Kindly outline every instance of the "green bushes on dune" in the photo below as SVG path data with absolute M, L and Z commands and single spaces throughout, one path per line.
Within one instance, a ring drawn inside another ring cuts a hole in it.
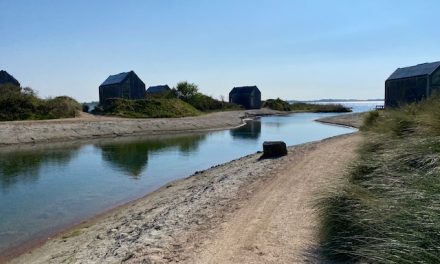
M 66 96 L 54 97 L 56 98 L 43 99 L 39 98 L 31 88 L 23 88 L 9 84 L 0 85 L 0 121 L 27 120 L 34 120 L 51 119 L 75 117 L 81 109 L 81 105 L 75 100 Z
M 263 107 L 269 108 L 273 110 L 282 111 L 286 111 L 309 112 L 332 112 L 336 113 L 345 112 L 351 112 L 351 109 L 344 106 L 340 104 L 318 104 L 308 103 L 296 102 L 291 104 L 288 102 L 278 98 L 276 99 L 269 99 L 264 102 Z
M 359 151 L 359 157 L 350 170 L 348 179 L 343 186 L 319 201 L 322 223 L 321 234 L 324 253 L 332 260 L 347 263 L 440 263 L 440 98 L 433 98 L 423 102 L 406 106 L 399 109 L 368 113 L 361 129 L 365 139 Z
M 150 118 L 173 117 L 181 117 L 198 115 L 201 113 L 192 106 L 185 102 L 179 99 L 160 99 L 138 100 L 114 99 L 110 99 L 108 103 L 103 109 L 105 114 L 131 118 Z
M 105 106 L 102 106 L 93 112 L 99 114 L 121 116 L 121 117 L 144 118 L 169 117 L 181 117 L 198 115 L 204 112 L 231 110 L 241 109 L 240 106 L 226 102 L 220 101 L 199 92 L 197 85 L 186 82 L 179 82 L 174 89 L 173 87 L 170 91 L 152 96 L 142 100 L 109 99 Z

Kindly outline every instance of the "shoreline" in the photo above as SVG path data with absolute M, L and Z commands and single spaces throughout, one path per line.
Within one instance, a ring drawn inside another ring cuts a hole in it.
M 365 116 L 368 112 L 361 112 L 359 113 L 354 113 L 344 114 L 333 116 L 316 119 L 315 121 L 325 124 L 341 126 L 346 127 L 356 128 L 358 129 L 362 126 L 363 120 Z
M 32 252 L 37 251 L 48 244 L 54 241 L 65 241 L 64 237 L 74 233 L 78 230 L 86 230 L 91 226 L 98 225 L 121 212 L 130 211 L 130 207 L 136 206 L 140 203 L 145 202 L 145 200 L 154 202 L 156 196 L 160 196 L 164 193 L 169 192 L 169 188 L 174 186 L 185 185 L 189 181 L 201 181 L 205 174 L 217 174 L 217 168 L 226 168 L 226 170 L 233 164 L 239 163 L 244 160 L 255 159 L 259 154 L 256 153 L 219 165 L 214 166 L 203 172 L 197 172 L 189 177 L 173 181 L 166 184 L 160 188 L 141 197 L 129 202 L 120 204 L 108 210 L 99 213 L 95 216 L 84 221 L 80 221 L 77 223 L 53 233 L 49 238 L 47 236 L 43 237 L 37 241 L 32 241 L 28 244 L 17 248 L 9 252 L 9 254 L 0 256 L 0 262 L 7 261 L 11 261 L 11 263 L 23 263 L 19 260 L 30 253 L 25 253 L 30 251 Z M 310 146 L 334 139 L 332 138 L 317 141 L 289 147 L 289 152 L 293 149 L 300 149 L 304 147 Z M 267 167 L 277 163 L 277 160 L 267 160 Z M 347 135 L 336 136 L 335 138 L 347 137 Z M 243 166 L 239 164 L 240 167 Z
M 222 192 L 230 192 L 225 189 L 233 188 L 237 189 L 234 197 L 225 202 L 220 201 L 206 201 L 213 207 L 209 211 L 213 216 L 202 215 L 191 220 L 182 227 L 177 222 L 177 231 L 171 226 L 157 240 L 153 239 L 155 246 L 165 243 L 172 244 L 168 237 L 168 232 L 175 233 L 186 233 L 185 229 L 196 230 L 202 225 L 213 219 L 224 220 L 224 215 L 232 214 L 237 208 L 236 201 L 244 200 L 256 190 L 252 189 L 262 183 L 270 180 L 272 176 L 269 170 L 281 171 L 286 162 L 287 157 L 258 161 L 260 153 L 254 153 L 223 164 L 213 166 L 205 171 L 197 172 L 185 178 L 169 182 L 160 188 L 139 198 L 100 213 L 89 219 L 59 231 L 47 238 L 42 238 L 24 248 L 16 249 L 9 254 L 0 257 L 0 262 L 11 263 L 28 263 L 31 259 L 33 263 L 57 263 L 70 258 L 73 252 L 81 251 L 82 245 L 86 243 L 92 245 L 101 240 L 109 241 L 113 240 L 112 235 L 121 232 L 123 228 L 127 228 L 136 218 L 140 214 L 146 218 L 151 218 L 148 225 L 141 225 L 141 229 L 145 228 L 148 231 L 161 233 L 167 220 L 162 211 L 174 214 L 183 208 L 172 208 L 175 206 L 180 207 L 174 200 L 182 200 L 181 195 L 185 196 L 184 202 L 198 202 L 192 201 L 199 191 L 209 190 L 213 184 L 228 180 L 221 180 L 234 172 L 238 173 L 232 180 L 240 183 L 227 183 L 228 186 L 222 187 Z M 319 148 L 320 144 L 350 137 L 357 133 L 350 133 L 321 140 L 288 147 L 290 153 L 301 153 L 305 150 Z M 94 256 L 89 256 L 82 260 L 93 263 L 104 262 L 121 262 L 119 258 L 114 256 L 109 259 L 96 261 L 87 258 Z M 202 228 L 207 232 L 215 227 L 209 224 Z M 105 250 L 112 247 L 112 243 L 108 245 L 95 248 Z M 184 205 L 183 209 L 192 210 L 198 207 Z M 161 210 L 153 217 L 148 215 L 156 210 Z M 197 191 L 187 191 L 197 187 Z M 219 211 L 221 215 L 217 216 L 215 211 Z M 154 224 L 158 222 L 163 222 L 158 225 Z M 60 255 L 59 250 L 65 253 Z M 167 252 L 173 255 L 178 253 Z M 129 215 L 130 221 L 125 215 Z M 220 202 L 221 206 L 215 205 Z M 153 218 L 158 216 L 158 220 Z M 182 217 L 177 217 L 182 221 Z
M 190 133 L 193 132 L 205 132 L 235 128 L 244 125 L 245 119 L 269 115 L 285 115 L 286 113 L 268 109 L 260 109 L 258 110 L 226 111 L 222 112 L 210 113 L 194 117 L 172 118 L 132 119 L 113 117 L 96 117 L 91 115 L 85 114 L 78 118 L 52 120 L 30 121 L 16 121 L 0 122 L 0 147 L 22 145 L 26 144 L 30 145 L 35 144 L 95 139 L 134 136 Z

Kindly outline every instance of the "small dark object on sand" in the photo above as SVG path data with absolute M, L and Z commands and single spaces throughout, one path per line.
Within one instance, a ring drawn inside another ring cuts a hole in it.
M 287 155 L 287 147 L 285 142 L 281 141 L 265 141 L 263 144 L 263 154 L 260 159 L 269 158 L 274 158 L 283 156 Z

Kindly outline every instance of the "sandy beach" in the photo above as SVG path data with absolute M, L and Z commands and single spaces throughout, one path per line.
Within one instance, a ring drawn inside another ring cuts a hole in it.
M 285 113 L 268 109 L 261 109 L 257 110 L 235 111 L 216 112 L 193 117 L 177 118 L 166 118 L 134 119 L 111 117 L 96 116 L 83 113 L 77 118 L 35 121 L 22 121 L 0 122 L 0 146 L 23 144 L 55 142 L 108 137 L 115 137 L 141 135 L 151 135 L 162 134 L 183 133 L 234 128 L 243 124 L 244 119 L 257 116 L 283 114 Z
M 294 263 L 320 260 L 316 230 L 318 222 L 313 206 L 316 196 L 326 188 L 337 184 L 351 160 L 355 159 L 355 151 L 362 137 L 356 133 L 290 147 L 288 156 L 277 159 L 258 160 L 262 153 L 250 155 L 195 174 L 185 179 L 173 182 L 142 198 L 86 222 L 49 240 L 44 244 L 10 261 L 10 263 L 209 263 Z
M 363 119 L 366 113 L 362 112 L 363 113 L 354 113 L 339 115 L 322 118 L 315 120 L 318 122 L 335 125 L 339 125 L 344 126 L 359 128 L 362 124 L 363 123 Z

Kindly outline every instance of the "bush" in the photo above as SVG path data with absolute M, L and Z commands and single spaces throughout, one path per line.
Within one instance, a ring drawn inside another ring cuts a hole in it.
M 113 115 L 122 117 L 137 118 L 158 118 L 167 117 L 165 118 L 191 116 L 200 115 L 199 111 L 190 105 L 179 99 L 161 99 L 139 100 L 115 99 L 109 99 L 102 110 L 102 114 Z
M 90 108 L 88 104 L 84 103 L 82 105 L 82 111 L 86 113 L 88 113 L 90 110 Z
M 266 100 L 263 104 L 263 107 L 269 108 L 273 110 L 282 111 L 291 111 L 292 109 L 290 104 L 286 101 L 282 100 L 279 98 L 275 99 L 270 99 Z
M 201 111 L 205 111 L 226 110 L 237 110 L 241 109 L 241 107 L 235 104 L 230 103 L 217 100 L 209 96 L 199 93 L 198 93 L 185 100 L 188 103 L 197 109 Z
M 64 96 L 44 100 L 37 97 L 35 92 L 30 88 L 23 88 L 8 84 L 4 85 L 0 85 L 0 121 L 28 120 L 54 119 L 59 118 L 76 117 L 77 111 L 81 111 L 81 105 L 72 98 Z
M 313 112 L 332 113 L 351 112 L 351 109 L 340 104 L 321 104 L 303 103 L 297 102 L 292 104 L 291 105 L 291 109 L 292 111 Z
M 164 94 L 161 98 L 171 99 L 174 98 L 178 98 L 193 106 L 195 108 L 201 111 L 207 112 L 211 111 L 224 110 L 238 110 L 242 108 L 235 104 L 230 104 L 232 103 L 217 100 L 211 97 L 198 92 L 198 87 L 196 84 L 185 82 L 181 82 L 177 84 L 176 88 L 172 88 L 169 92 Z
M 184 100 L 185 100 L 189 99 L 195 95 L 198 94 L 198 87 L 197 85 L 193 83 L 189 83 L 185 81 L 186 82 L 181 82 L 177 84 L 176 89 L 178 97 Z
M 279 98 L 275 99 L 269 99 L 264 102 L 263 107 L 269 108 L 273 110 L 282 111 L 287 111 L 310 112 L 333 112 L 337 113 L 342 112 L 350 112 L 352 110 L 340 104 L 316 104 L 296 102 L 292 104 Z

